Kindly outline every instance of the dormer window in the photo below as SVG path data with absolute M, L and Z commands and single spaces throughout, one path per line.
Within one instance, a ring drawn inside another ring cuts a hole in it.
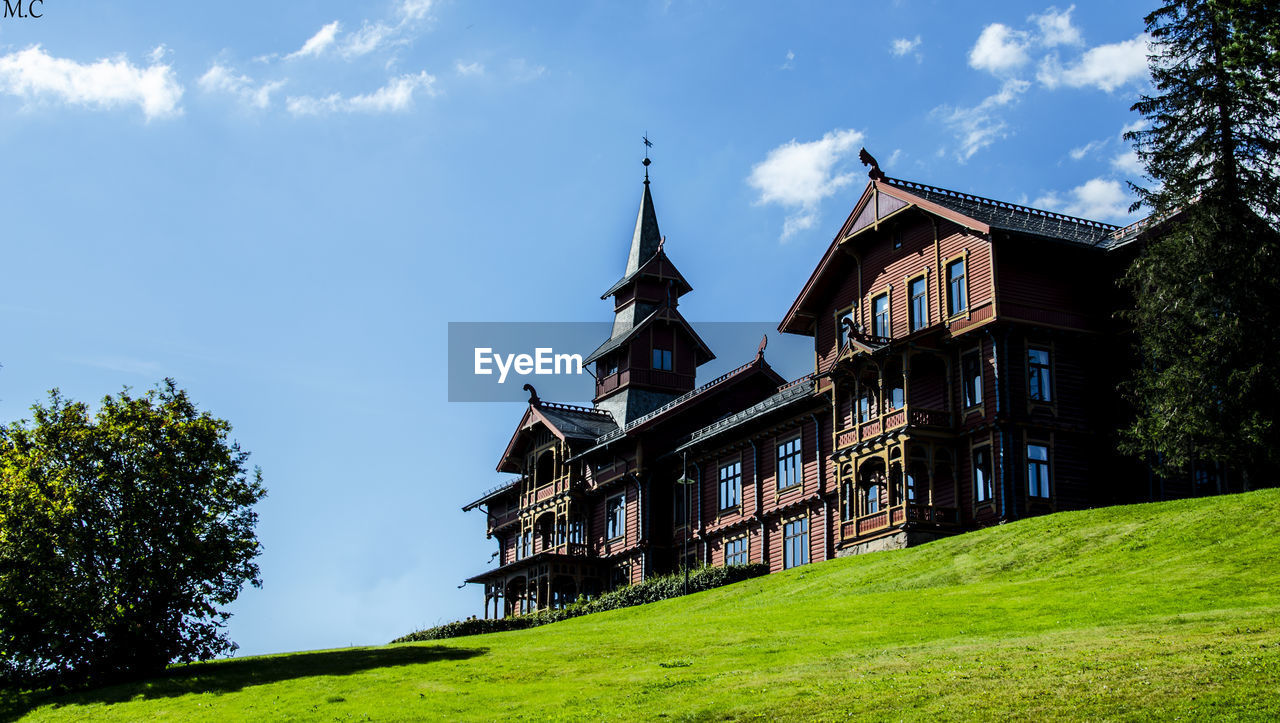
M 672 350 L 656 348 L 652 350 L 652 368 L 656 370 L 669 371 L 673 370 Z

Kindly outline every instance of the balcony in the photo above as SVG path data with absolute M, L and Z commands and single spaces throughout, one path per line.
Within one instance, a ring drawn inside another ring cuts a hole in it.
M 563 477 L 550 483 L 536 488 L 530 492 L 520 494 L 520 508 L 525 509 L 550 499 L 560 494 L 568 492 L 575 488 L 575 483 L 568 477 Z
M 905 522 L 922 522 L 947 526 L 955 525 L 959 523 L 958 510 L 948 507 L 939 507 L 909 503 L 896 505 L 841 523 L 841 541 L 852 541 L 875 535 Z
M 601 397 L 625 385 L 637 385 L 661 387 L 675 389 L 686 389 L 692 387 L 694 382 L 693 375 L 677 373 L 673 371 L 636 368 L 625 369 L 602 377 L 596 381 L 596 398 Z
M 930 428 L 948 430 L 952 427 L 951 413 L 947 410 L 931 409 L 922 407 L 908 406 L 907 407 L 889 411 L 882 417 L 863 422 L 838 432 L 836 436 L 836 449 L 841 450 L 874 438 L 885 432 L 905 427 L 918 428 Z

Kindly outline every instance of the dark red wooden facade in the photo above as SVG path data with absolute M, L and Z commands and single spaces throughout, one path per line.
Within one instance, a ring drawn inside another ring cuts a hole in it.
M 464 508 L 487 510 L 489 535 L 499 543 L 497 566 L 468 580 L 486 585 L 485 615 L 503 616 L 550 606 L 678 569 L 687 544 L 690 564 L 765 563 L 775 570 L 842 555 L 908 545 L 1024 516 L 1141 499 L 1153 491 L 1131 483 L 1146 473 L 1112 454 L 1119 352 L 1112 314 L 1119 300 L 1111 290 L 1142 225 L 1125 229 L 877 175 L 873 177 L 778 328 L 783 332 L 813 337 L 816 368 L 802 379 L 787 382 L 774 373 L 762 354 L 724 376 L 695 388 L 696 368 L 714 356 L 678 311 L 678 298 L 691 290 L 663 249 L 647 179 L 627 270 L 602 298 L 614 298 L 615 332 L 590 358 L 598 377 L 593 409 L 532 400 L 498 467 L 514 476 Z

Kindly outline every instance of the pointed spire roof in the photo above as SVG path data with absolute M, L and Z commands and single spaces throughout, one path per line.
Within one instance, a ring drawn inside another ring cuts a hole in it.
M 646 175 L 641 203 L 630 248 L 626 269 L 623 277 L 628 277 L 632 275 L 658 251 L 661 237 L 649 185 L 646 167 Z

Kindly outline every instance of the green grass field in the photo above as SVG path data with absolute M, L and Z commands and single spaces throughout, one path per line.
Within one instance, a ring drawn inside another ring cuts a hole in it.
M 824 562 L 683 598 L 520 631 L 428 643 L 265 656 L 180 667 L 157 679 L 56 698 L 9 698 L 0 714 L 37 720 L 170 718 L 217 720 L 310 719 L 338 720 L 497 719 L 717 720 L 742 718 L 900 720 L 1037 719 L 1280 720 L 1280 489 L 1231 496 L 1067 513 L 1018 522 L 906 550 Z

